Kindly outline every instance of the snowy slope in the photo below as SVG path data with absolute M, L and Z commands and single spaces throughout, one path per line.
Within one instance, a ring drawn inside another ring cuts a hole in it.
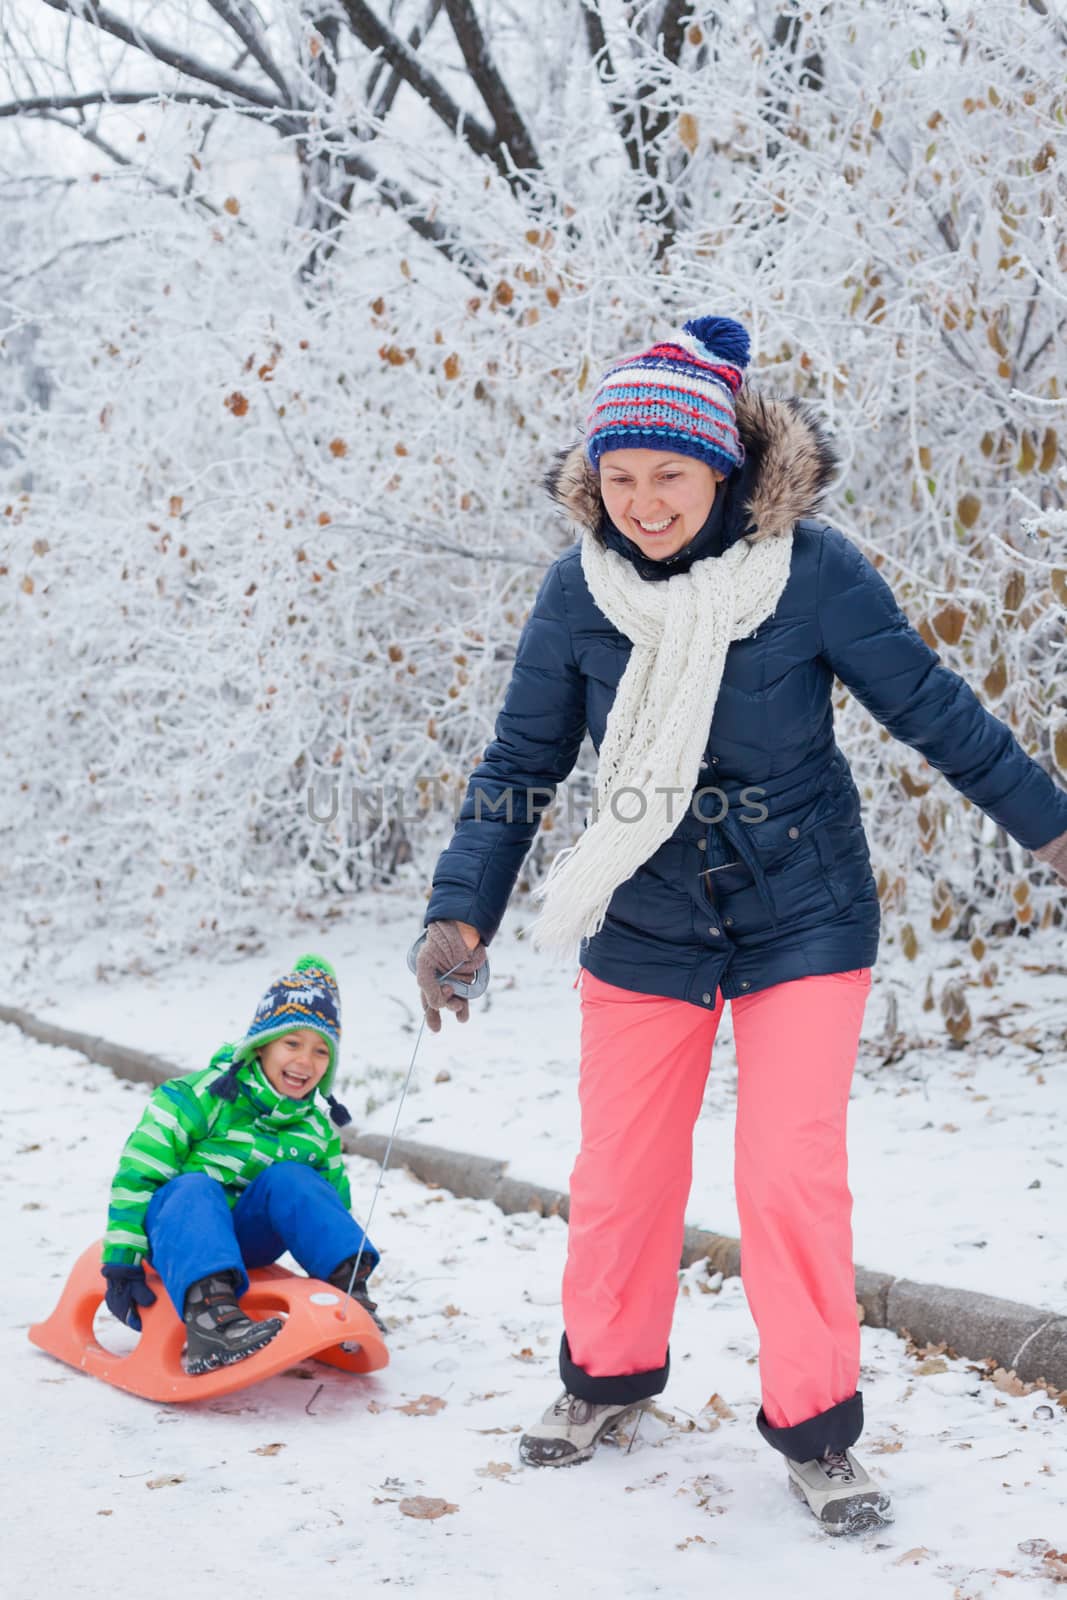
M 897 1499 L 896 1526 L 851 1542 L 831 1542 L 787 1491 L 781 1462 L 756 1435 L 757 1341 L 739 1280 L 709 1280 L 702 1266 L 684 1274 L 672 1347 L 673 1375 L 658 1416 L 647 1418 L 630 1453 L 605 1448 L 589 1466 L 544 1474 L 519 1467 L 514 1447 L 519 1427 L 553 1398 L 565 1227 L 557 1220 L 503 1216 L 489 1204 L 459 1201 L 389 1173 L 372 1230 L 386 1253 L 376 1283 L 391 1329 L 392 1366 L 365 1380 L 313 1365 L 218 1402 L 167 1411 L 69 1371 L 28 1344 L 25 1327 L 51 1309 L 70 1261 L 101 1228 L 110 1167 L 147 1093 L 68 1052 L 30 1043 L 12 1026 L 0 1029 L 9 1068 L 0 1189 L 9 1262 L 2 1369 L 3 1401 L 18 1446 L 4 1455 L 6 1593 L 19 1600 L 41 1593 L 42 1572 L 53 1594 L 99 1600 L 121 1593 L 231 1592 L 273 1600 L 305 1588 L 326 1598 L 401 1590 L 428 1597 L 745 1595 L 747 1600 L 838 1592 L 967 1600 L 1060 1592 L 1035 1540 L 1067 1547 L 1067 1412 L 1041 1394 L 1005 1394 L 958 1362 L 916 1357 L 889 1331 L 865 1331 L 861 1382 L 869 1424 L 859 1453 Z M 443 1499 L 455 1508 L 434 1521 L 411 1520 L 399 1502 L 415 1494 Z M 365 1206 L 378 1169 L 352 1161 L 353 1190 Z

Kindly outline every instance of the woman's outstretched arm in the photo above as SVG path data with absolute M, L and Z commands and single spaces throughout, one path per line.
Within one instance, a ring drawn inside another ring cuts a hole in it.
M 909 622 L 884 579 L 863 553 L 837 530 L 825 528 L 820 556 L 818 603 L 823 659 L 880 723 L 898 739 L 919 751 L 952 785 L 1030 851 L 1036 851 L 1067 832 L 1067 793 L 1021 747 L 1008 725 L 987 710 L 964 679 L 944 665 Z

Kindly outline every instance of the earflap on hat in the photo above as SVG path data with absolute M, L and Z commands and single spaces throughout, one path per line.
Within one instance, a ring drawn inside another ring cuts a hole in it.
M 236 1059 L 237 1046 L 232 1043 L 224 1043 L 211 1057 L 209 1068 L 221 1065 L 226 1067 L 226 1071 L 209 1085 L 212 1096 L 231 1102 L 235 1101 L 239 1090 L 238 1075 L 244 1059 Z

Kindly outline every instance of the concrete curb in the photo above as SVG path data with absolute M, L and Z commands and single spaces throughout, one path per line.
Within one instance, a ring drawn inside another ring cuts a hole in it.
M 856 1266 L 856 1292 L 865 1325 L 910 1335 L 918 1345 L 943 1343 L 956 1355 L 980 1362 L 991 1360 L 1024 1382 L 1043 1382 L 1067 1390 L 1067 1316 L 976 1292 L 916 1282 Z M 410 1141 L 395 1140 L 392 1159 L 423 1183 L 448 1190 L 456 1197 L 490 1201 L 505 1213 L 527 1212 L 568 1217 L 567 1194 L 508 1176 L 506 1162 Z M 0 1005 L 0 1022 L 9 1022 L 40 1042 L 74 1050 L 123 1079 L 156 1086 L 185 1070 L 154 1055 L 41 1021 L 22 1009 Z M 725 1277 L 740 1276 L 740 1244 L 737 1239 L 689 1226 L 685 1231 L 682 1266 L 704 1259 Z M 386 1136 L 344 1129 L 341 1138 L 346 1152 L 381 1162 L 387 1143 Z

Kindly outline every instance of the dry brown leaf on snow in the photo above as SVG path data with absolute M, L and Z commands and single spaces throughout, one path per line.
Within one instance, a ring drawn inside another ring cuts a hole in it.
M 446 1318 L 450 1319 L 462 1315 L 461 1309 L 450 1303 L 444 1307 L 441 1314 Z
M 946 1372 L 949 1370 L 947 1361 L 943 1357 L 935 1356 L 926 1359 L 918 1366 L 917 1371 L 920 1375 L 932 1375 Z
M 254 1449 L 249 1453 L 253 1453 L 263 1456 L 275 1456 L 286 1447 L 283 1442 L 273 1442 Z
M 931 1552 L 925 1547 L 915 1547 L 902 1554 L 894 1563 L 899 1566 L 907 1564 L 917 1565 L 922 1560 L 930 1556 Z
M 1017 1376 L 1014 1368 L 1009 1372 L 1002 1368 L 998 1367 L 993 1374 L 993 1384 L 1000 1391 L 1018 1396 L 1031 1392 L 1037 1385 L 1026 1385 Z
M 147 1480 L 146 1485 L 147 1489 L 158 1489 L 162 1487 L 170 1486 L 179 1484 L 185 1481 L 184 1475 L 164 1475 L 151 1479 Z
M 422 1416 L 433 1415 L 446 1407 L 446 1401 L 440 1397 L 424 1394 L 416 1399 L 399 1406 L 392 1408 L 410 1416 Z
M 735 1419 L 735 1413 L 716 1391 L 705 1404 L 703 1411 L 713 1411 L 715 1415 L 724 1420 L 731 1420 Z
M 511 1358 L 526 1362 L 532 1361 L 536 1359 L 534 1352 L 530 1347 L 524 1347 L 518 1352 L 513 1352 Z
M 661 1482 L 665 1481 L 668 1475 L 666 1471 L 662 1471 L 640 1483 L 625 1486 L 624 1492 L 629 1493 L 635 1492 L 641 1489 L 653 1486 Z
M 484 1478 L 504 1479 L 513 1473 L 515 1469 L 510 1463 L 490 1461 L 484 1468 L 476 1469 L 476 1475 Z
M 411 1518 L 423 1520 L 432 1520 L 459 1510 L 458 1506 L 443 1499 L 423 1496 L 413 1496 L 400 1500 L 399 1509 L 402 1514 Z
M 894 1441 L 886 1440 L 874 1440 L 864 1446 L 869 1453 L 876 1454 L 896 1453 L 903 1449 L 903 1442 L 899 1440 Z
M 701 1509 L 709 1509 L 717 1513 L 725 1508 L 709 1506 L 709 1502 L 715 1498 L 732 1492 L 731 1487 L 712 1474 L 704 1474 L 694 1479 L 691 1485 L 683 1485 L 680 1493 L 691 1488 Z

